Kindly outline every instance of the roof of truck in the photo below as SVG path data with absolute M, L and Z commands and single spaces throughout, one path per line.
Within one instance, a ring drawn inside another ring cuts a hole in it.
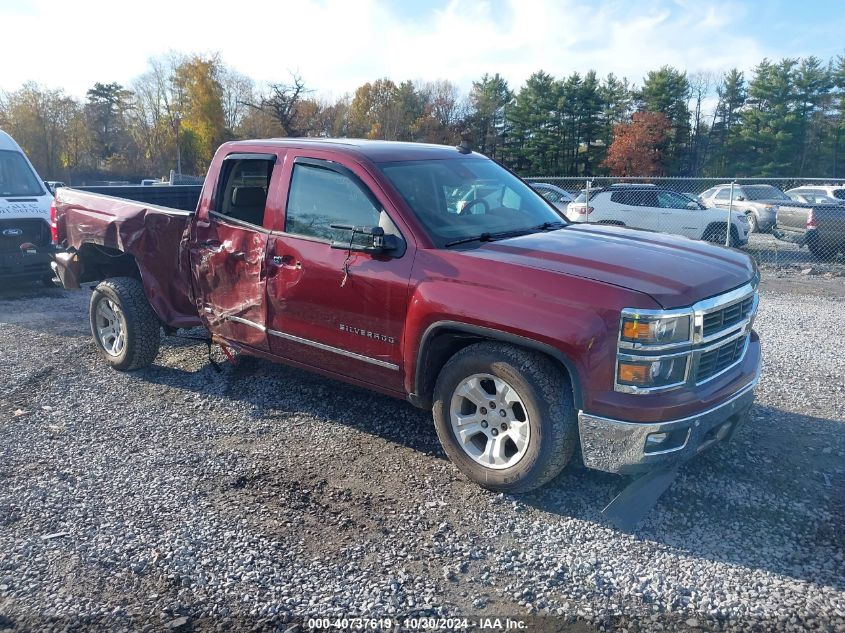
M 240 141 L 236 141 L 231 144 L 235 147 L 242 145 L 263 145 L 277 147 L 290 147 L 303 148 L 308 147 L 331 150 L 350 155 L 363 156 L 375 162 L 388 162 L 462 157 L 467 158 L 484 158 L 478 153 L 462 154 L 456 146 L 452 146 L 421 143 L 345 138 L 275 138 Z
M 0 150 L 21 151 L 21 149 L 11 136 L 7 133 L 0 129 Z

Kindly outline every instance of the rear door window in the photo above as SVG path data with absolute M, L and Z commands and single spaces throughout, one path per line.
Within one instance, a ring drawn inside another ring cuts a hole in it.
M 256 226 L 263 226 L 267 195 L 274 165 L 273 157 L 269 156 L 265 158 L 234 158 L 225 160 L 223 164 L 220 183 L 214 209 L 217 214 Z

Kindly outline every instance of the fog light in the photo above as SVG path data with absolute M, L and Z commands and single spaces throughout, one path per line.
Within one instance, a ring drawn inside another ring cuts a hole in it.
M 647 436 L 646 441 L 646 448 L 655 448 L 661 445 L 665 442 L 668 437 L 668 433 L 654 433 Z

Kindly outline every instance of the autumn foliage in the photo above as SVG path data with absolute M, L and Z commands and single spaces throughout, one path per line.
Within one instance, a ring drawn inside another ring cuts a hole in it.
M 662 112 L 634 112 L 631 123 L 620 123 L 614 126 L 613 140 L 602 166 L 606 167 L 615 176 L 657 176 L 664 175 L 665 171 L 663 160 L 671 126 L 669 119 Z

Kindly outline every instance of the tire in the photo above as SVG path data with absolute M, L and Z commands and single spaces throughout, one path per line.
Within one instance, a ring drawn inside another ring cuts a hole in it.
M 807 245 L 814 258 L 820 261 L 829 261 L 835 258 L 837 249 L 834 245 L 820 243 L 820 241 L 814 236 L 810 236 L 807 241 Z
M 760 232 L 759 224 L 756 216 L 753 211 L 746 212 L 746 216 L 748 220 L 749 230 L 749 234 L 756 233 Z
M 98 285 L 92 294 L 89 306 L 89 319 L 94 342 L 104 360 L 113 368 L 120 371 L 130 371 L 150 366 L 159 351 L 161 323 L 148 301 L 140 280 L 128 277 L 117 277 L 104 280 Z
M 56 282 L 54 282 L 54 276 L 52 271 L 44 274 L 41 278 L 41 283 L 47 288 L 57 288 Z
M 471 345 L 458 352 L 448 361 L 439 374 L 434 390 L 433 419 L 440 442 L 450 459 L 466 477 L 488 489 L 511 493 L 523 493 L 543 485 L 555 477 L 567 464 L 575 451 L 577 439 L 577 418 L 570 384 L 565 374 L 547 356 L 506 344 L 491 341 Z M 498 405 L 504 402 L 503 394 L 516 400 L 504 405 L 508 411 L 497 406 L 498 410 L 473 404 L 485 396 Z M 465 424 L 463 431 L 456 431 L 458 415 L 476 421 Z M 482 396 L 474 401 L 460 394 L 472 392 L 478 395 L 475 386 L 484 389 Z M 500 463 L 492 464 L 494 451 L 501 457 Z M 501 382 L 513 392 L 498 388 Z M 487 452 L 489 447 L 502 447 L 501 452 L 495 449 Z M 480 460 L 492 462 L 488 466 Z
M 708 228 L 705 233 L 702 239 L 705 241 L 718 245 L 725 246 L 726 239 L 724 223 L 721 223 L 721 225 L 717 224 Z M 736 229 L 733 225 L 731 228 L 731 234 L 730 247 L 736 247 L 739 242 Z

